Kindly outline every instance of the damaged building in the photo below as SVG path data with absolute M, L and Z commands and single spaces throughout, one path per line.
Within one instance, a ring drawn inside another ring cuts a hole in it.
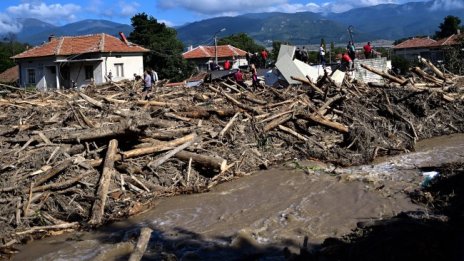
M 35 87 L 42 90 L 53 89 L 59 89 L 84 86 L 90 84 L 101 84 L 112 80 L 117 81 L 127 79 L 132 79 L 134 74 L 143 74 L 143 54 L 149 52 L 149 50 L 137 45 L 128 42 L 123 34 L 120 34 L 121 40 L 115 37 L 104 33 L 91 35 L 54 37 L 50 37 L 48 42 L 19 54 L 12 57 L 19 66 L 19 85 L 22 87 Z

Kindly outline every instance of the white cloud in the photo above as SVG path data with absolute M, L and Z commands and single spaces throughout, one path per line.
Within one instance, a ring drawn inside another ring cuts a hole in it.
M 163 23 L 168 27 L 173 27 L 175 24 L 173 22 L 166 20 L 160 19 L 162 20 L 157 20 L 158 23 Z
M 388 4 L 404 2 L 405 0 L 333 0 L 320 4 L 309 1 L 306 4 L 302 3 L 292 3 L 288 0 L 234 0 L 229 1 L 219 0 L 158 0 L 158 8 L 165 9 L 181 8 L 208 16 L 214 16 L 235 15 L 253 12 L 283 12 L 290 13 L 307 11 L 316 12 L 343 12 L 353 8 L 369 6 L 381 4 Z M 425 1 L 423 0 L 408 0 L 409 1 Z M 451 1 L 463 1 L 461 0 L 448 0 Z
M 17 33 L 21 31 L 22 27 L 22 25 L 16 21 L 17 20 L 12 18 L 6 14 L 2 13 L 0 13 L 0 34 L 13 33 Z
M 211 15 L 222 15 L 223 13 L 232 12 L 245 13 L 262 11 L 267 8 L 287 3 L 287 0 L 229 0 L 160 0 L 157 4 L 159 8 L 166 9 L 178 8 L 179 7 L 202 14 Z
M 7 12 L 11 15 L 15 17 L 28 18 L 35 18 L 49 22 L 61 21 L 62 20 L 72 21 L 76 19 L 76 13 L 80 11 L 81 7 L 77 5 L 73 4 L 52 4 L 48 5 L 43 2 L 39 1 L 32 1 L 23 3 L 16 6 L 11 6 L 7 8 Z
M 460 9 L 464 8 L 464 4 L 463 0 L 435 0 L 432 5 L 431 9 L 436 10 L 447 10 Z
M 131 2 L 127 2 L 123 0 L 119 0 L 116 4 L 108 5 L 102 0 L 93 0 L 86 9 L 90 12 L 111 19 L 116 18 L 114 17 L 121 18 L 131 17 L 140 11 L 137 11 L 141 5 L 137 2 L 133 1 Z
M 138 9 L 140 6 L 140 4 L 136 2 L 127 3 L 124 1 L 119 1 L 119 4 L 121 12 L 120 11 L 121 16 L 126 17 L 131 17 L 135 15 L 138 11 Z

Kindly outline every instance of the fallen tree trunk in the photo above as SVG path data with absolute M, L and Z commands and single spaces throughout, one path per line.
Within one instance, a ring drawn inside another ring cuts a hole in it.
M 174 140 L 153 145 L 153 146 L 139 148 L 120 153 L 115 156 L 115 161 L 120 161 L 120 160 L 142 156 L 158 152 L 166 151 L 172 149 L 176 146 L 178 146 L 195 138 L 197 134 L 193 133 Z M 102 159 L 91 160 L 87 161 L 88 164 L 94 167 L 97 167 L 101 165 L 103 161 Z
M 294 115 L 285 115 L 271 121 L 271 122 L 264 126 L 263 131 L 266 132 L 267 132 L 290 120 L 293 116 Z
M 429 67 L 437 76 L 438 77 L 443 80 L 446 80 L 444 73 L 439 70 L 438 68 L 425 58 L 421 57 L 420 60 L 423 63 Z
M 346 126 L 342 124 L 335 122 L 329 120 L 324 117 L 314 115 L 310 114 L 301 113 L 297 115 L 297 117 L 310 121 L 317 123 L 343 133 L 348 133 L 350 129 Z
M 318 93 L 323 95 L 324 93 L 324 92 L 308 79 L 298 78 L 300 77 L 291 76 L 291 79 L 298 81 L 299 81 L 306 84 L 312 88 L 312 89 Z
M 152 229 L 147 227 L 143 227 L 141 230 L 136 246 L 129 258 L 129 261 L 137 261 L 141 260 L 145 252 L 152 233 L 153 231 Z
M 192 145 L 195 140 L 195 138 L 191 140 L 190 140 L 183 144 L 166 153 L 166 154 L 157 159 L 156 160 L 149 163 L 148 166 L 152 168 L 156 168 L 161 165 L 176 154 L 181 151 Z
M 207 156 L 185 151 L 180 151 L 174 156 L 177 158 L 185 162 L 189 162 L 190 159 L 192 159 L 193 163 L 209 169 L 213 169 L 218 170 L 222 172 L 227 166 L 227 161 L 224 159 L 217 157 Z
M 196 135 L 197 134 L 193 133 L 186 136 L 170 141 L 160 144 L 158 144 L 154 146 L 136 149 L 120 153 L 124 159 L 128 158 L 132 158 L 145 155 L 150 154 L 157 152 L 164 151 L 171 149 L 174 147 L 195 139 Z
M 97 197 L 93 204 L 92 211 L 92 215 L 88 223 L 92 225 L 100 225 L 104 214 L 104 210 L 106 202 L 109 186 L 111 179 L 111 177 L 115 171 L 114 166 L 114 162 L 116 158 L 117 149 L 118 145 L 118 140 L 114 139 L 109 142 L 109 143 L 103 167 L 103 171 L 100 179 L 97 193 Z
M 408 81 L 409 80 L 403 80 L 393 76 L 389 74 L 378 70 L 369 66 L 362 64 L 361 63 L 361 67 L 372 72 L 381 76 L 386 79 L 390 80 L 390 81 L 398 83 L 401 85 L 405 85 Z

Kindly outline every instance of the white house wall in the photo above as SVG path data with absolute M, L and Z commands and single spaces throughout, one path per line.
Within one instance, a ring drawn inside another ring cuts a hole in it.
M 143 55 L 119 56 L 113 55 L 109 57 L 103 57 L 103 68 L 101 76 L 102 82 L 106 82 L 105 76 L 108 76 L 109 72 L 112 72 L 112 81 L 119 81 L 125 79 L 133 79 L 135 74 L 139 75 L 143 75 Z M 123 64 L 124 77 L 117 77 L 116 66 L 117 64 Z

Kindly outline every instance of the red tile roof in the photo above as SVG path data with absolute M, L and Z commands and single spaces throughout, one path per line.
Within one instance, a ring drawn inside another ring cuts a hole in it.
M 191 50 L 184 53 L 183 52 L 183 57 L 186 59 L 209 58 L 214 58 L 215 56 L 215 46 L 201 46 L 201 45 Z M 217 46 L 217 57 L 227 57 L 240 56 L 244 56 L 246 55 L 246 51 L 240 49 L 230 45 L 221 45 Z
M 436 43 L 430 45 L 430 47 L 447 46 L 449 46 L 459 44 L 460 41 L 464 40 L 464 34 L 454 34 L 450 36 L 449 37 L 438 40 Z
M 1 73 L 0 74 L 0 82 L 3 83 L 12 83 L 16 82 L 19 78 L 19 66 L 17 65 L 15 66 L 10 68 Z
M 85 53 L 106 53 L 110 52 L 125 53 L 133 53 L 148 52 L 149 50 L 134 44 L 129 46 L 119 39 L 110 35 L 102 33 L 100 34 L 77 36 L 67 36 L 59 37 L 41 45 L 28 50 L 12 57 L 14 59 L 51 56 L 80 54 Z
M 395 49 L 403 49 L 414 48 L 427 47 L 431 45 L 432 44 L 436 43 L 436 41 L 432 39 L 428 38 L 412 38 L 392 47 Z
M 415 48 L 432 47 L 449 46 L 458 44 L 459 42 L 463 40 L 464 36 L 464 34 L 454 34 L 450 36 L 449 37 L 437 40 L 435 40 L 428 38 L 413 38 L 405 41 L 393 47 L 395 49 L 404 49 Z

